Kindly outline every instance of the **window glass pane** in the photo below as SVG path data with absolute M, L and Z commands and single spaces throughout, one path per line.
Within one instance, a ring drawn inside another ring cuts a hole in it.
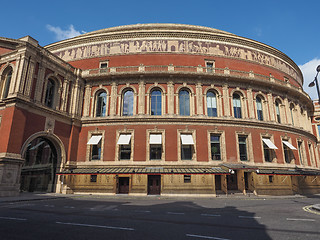
M 101 158 L 101 143 L 99 142 L 100 143 L 96 145 L 92 145 L 91 154 L 91 160 L 100 160 Z
M 151 115 L 161 115 L 161 110 L 162 104 L 161 100 L 162 96 L 161 95 L 161 91 L 157 90 L 153 90 L 155 91 L 152 91 L 151 96 Z
M 246 136 L 239 136 L 238 139 L 239 147 L 239 151 L 240 159 L 241 161 L 245 161 L 248 160 L 247 155 L 247 146 L 246 142 L 247 138 Z
M 12 75 L 12 70 L 10 70 L 10 71 L 7 75 L 4 88 L 3 94 L 3 98 L 7 98 L 9 91 L 11 81 Z
M 55 84 L 53 80 L 49 79 L 48 78 L 47 89 L 46 88 L 45 104 L 46 106 L 51 108 L 53 107 L 54 93 Z
M 125 92 L 123 96 L 123 116 L 129 116 L 133 115 L 133 107 L 134 95 L 132 90 L 129 90 Z
M 192 145 L 181 145 L 181 159 L 184 160 L 192 160 Z
M 272 161 L 270 151 L 271 153 L 271 149 L 263 142 L 264 154 L 265 160 L 266 162 L 270 162 Z
M 106 100 L 107 96 L 106 92 L 102 92 L 98 94 L 97 99 L 96 115 L 97 117 L 101 117 L 106 115 Z
M 277 122 L 280 123 L 281 123 L 280 114 L 280 108 L 279 103 L 277 100 L 275 103 L 276 108 Z
M 131 145 L 120 145 L 120 159 L 123 160 L 130 160 L 131 158 Z
M 216 95 L 212 92 L 208 92 L 207 95 L 207 108 L 208 116 L 215 117 L 217 116 L 217 110 Z
M 262 101 L 260 97 L 258 97 L 256 98 L 257 114 L 258 120 L 263 120 L 263 114 L 262 105 Z
M 211 154 L 212 160 L 221 160 L 220 145 L 220 136 L 216 135 L 212 135 L 210 136 L 211 146 Z
M 234 116 L 236 118 L 242 118 L 241 107 L 241 103 L 240 96 L 237 94 L 233 94 L 233 100 Z
M 179 93 L 179 107 L 180 115 L 185 116 L 189 116 L 190 114 L 190 101 L 189 92 L 185 90 L 181 90 Z
M 151 144 L 150 147 L 150 160 L 161 160 L 162 150 L 162 145 L 158 144 Z

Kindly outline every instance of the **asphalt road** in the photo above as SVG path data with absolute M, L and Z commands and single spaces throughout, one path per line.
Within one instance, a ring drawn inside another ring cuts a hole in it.
M 71 198 L 62 198 L 51 200 L 32 201 L 9 203 L 0 203 L 0 240 L 23 239 L 78 239 L 91 239 L 95 240 L 104 239 L 149 239 L 153 240 L 160 239 L 188 239 L 192 240 L 211 239 L 221 240 L 228 239 L 232 240 L 241 239 L 279 239 L 283 240 L 304 239 L 320 239 L 320 213 L 307 211 L 304 207 L 320 203 L 320 198 L 268 199 L 253 200 L 249 198 L 239 199 L 235 198 L 221 199 L 217 198 L 207 199 L 190 199 L 186 198 L 164 199 L 157 197 L 134 198 L 124 197 L 115 197 L 75 196 Z

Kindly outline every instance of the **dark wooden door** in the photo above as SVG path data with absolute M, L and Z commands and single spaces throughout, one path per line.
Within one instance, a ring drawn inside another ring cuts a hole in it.
M 245 187 L 245 190 L 248 190 L 249 188 L 249 174 L 246 172 L 244 172 Z
M 215 175 L 215 190 L 221 190 L 221 175 Z
M 129 177 L 119 177 L 119 188 L 118 193 L 123 194 L 128 194 L 129 192 Z
M 161 189 L 161 176 L 159 175 L 149 175 L 148 178 L 148 194 L 153 195 L 160 195 Z
M 227 175 L 227 189 L 230 190 L 238 190 L 237 177 L 237 173 L 236 170 L 234 174 Z

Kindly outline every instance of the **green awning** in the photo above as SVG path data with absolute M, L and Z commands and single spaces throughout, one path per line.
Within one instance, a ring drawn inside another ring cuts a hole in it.
M 106 167 L 102 168 L 81 168 L 65 169 L 57 173 L 59 175 L 69 175 L 88 174 L 92 175 L 93 174 L 229 174 L 229 171 L 223 169 L 219 167 L 203 168 L 176 168 L 156 167 Z

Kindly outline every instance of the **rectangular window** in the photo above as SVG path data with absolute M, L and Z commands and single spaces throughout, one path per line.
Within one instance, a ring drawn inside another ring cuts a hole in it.
M 184 175 L 184 183 L 191 183 L 191 175 Z
M 101 158 L 101 141 L 102 135 L 92 135 L 87 144 L 88 145 L 90 145 L 90 160 L 100 160 Z
M 278 149 L 274 144 L 269 138 L 262 138 L 263 144 L 264 153 L 264 157 L 266 162 L 272 162 L 273 158 L 273 153 L 274 149 Z
M 130 160 L 131 158 L 131 134 L 121 134 L 119 138 L 117 143 L 119 146 L 119 159 L 122 160 Z
M 272 183 L 273 181 L 273 176 L 271 175 L 269 175 L 269 183 Z
M 108 63 L 110 62 L 106 61 L 103 61 L 105 62 L 100 62 L 100 64 L 99 69 L 100 67 L 100 72 L 107 72 L 108 70 Z
M 312 166 L 314 163 L 314 159 L 312 145 L 310 144 L 308 144 L 309 151 L 310 157 L 310 161 Z
M 211 159 L 214 160 L 221 160 L 220 142 L 220 137 L 221 136 L 212 134 L 210 135 L 211 151 Z
M 287 163 L 291 163 L 292 159 L 294 158 L 293 155 L 292 150 L 297 150 L 290 142 L 283 140 L 282 139 L 284 152 L 285 162 Z
M 206 68 L 206 72 L 210 72 L 210 73 L 214 72 L 214 61 L 212 60 L 206 60 L 205 62 Z
M 240 160 L 242 161 L 246 161 L 248 160 L 247 151 L 247 136 L 238 136 L 239 152 Z
M 97 182 L 97 175 L 90 175 L 90 182 Z
M 192 160 L 193 152 L 193 147 L 194 143 L 193 139 L 192 134 L 182 134 L 180 135 L 181 139 L 181 160 Z
M 162 134 L 150 134 L 149 145 L 150 143 L 150 160 L 161 160 L 162 158 Z

